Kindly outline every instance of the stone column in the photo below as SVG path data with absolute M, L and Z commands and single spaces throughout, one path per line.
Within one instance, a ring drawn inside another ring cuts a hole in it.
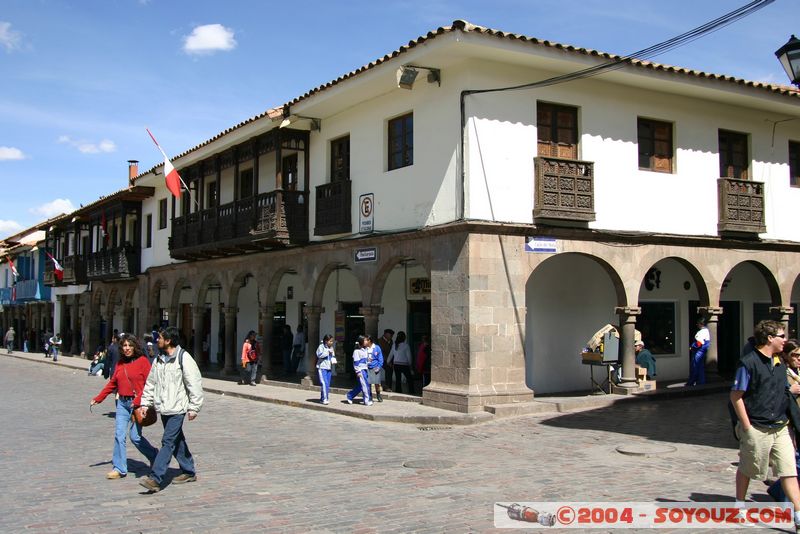
M 697 313 L 706 320 L 706 326 L 709 330 L 710 344 L 705 357 L 705 365 L 707 373 L 718 374 L 718 325 L 719 317 L 723 312 L 723 308 L 719 307 L 697 307 Z
M 193 347 L 193 354 L 201 369 L 208 369 L 208 359 L 207 355 L 203 353 L 202 344 L 204 336 L 202 331 L 203 327 L 204 309 L 195 309 L 193 312 L 193 328 L 194 332 Z
M 225 307 L 225 356 L 224 373 L 232 376 L 238 372 L 238 357 L 236 349 L 235 336 L 235 329 L 237 308 L 233 307 Z
M 311 371 L 316 368 L 316 349 L 320 340 L 320 318 L 323 308 L 319 306 L 306 306 L 304 309 L 307 319 L 308 329 L 307 336 L 308 342 L 306 347 L 305 366 L 307 371 L 306 376 L 301 383 L 309 385 L 313 385 L 319 380 L 315 380 L 317 374 Z M 376 319 L 376 329 L 377 327 L 377 317 Z
M 638 386 L 635 374 L 635 352 L 634 343 L 636 320 L 636 316 L 641 314 L 641 308 L 628 306 L 615 308 L 615 313 L 620 317 L 620 333 L 621 357 L 622 373 L 621 382 L 615 392 L 622 393 L 630 392 Z
M 262 354 L 262 365 L 261 372 L 263 377 L 268 379 L 272 371 L 272 353 L 273 323 L 275 307 L 271 305 L 266 305 L 261 312 L 261 328 L 262 342 L 261 346 Z
M 32 340 L 32 350 L 35 352 L 41 352 L 41 330 L 42 302 L 38 302 L 34 305 L 33 314 L 33 322 L 34 320 L 33 329 L 36 337 Z
M 371 305 L 369 306 L 364 306 L 359 308 L 359 313 L 364 316 L 365 328 L 365 334 L 369 335 L 376 341 L 378 337 L 378 321 L 379 315 L 383 313 L 383 308 L 379 305 Z
M 53 333 L 52 310 L 52 302 L 46 302 L 44 308 L 45 328 L 44 326 L 45 333 Z
M 80 355 L 80 332 L 78 331 L 79 319 L 79 295 L 75 295 L 73 298 L 73 302 L 71 308 L 71 323 L 70 328 L 72 332 L 71 347 L 68 347 L 72 355 Z

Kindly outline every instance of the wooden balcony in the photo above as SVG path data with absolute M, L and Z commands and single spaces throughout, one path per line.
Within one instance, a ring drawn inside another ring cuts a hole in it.
M 133 278 L 140 274 L 140 257 L 137 251 L 132 247 L 117 247 L 100 251 L 89 255 L 86 260 L 86 264 L 87 278 L 92 281 L 124 280 Z
M 561 221 L 584 223 L 595 220 L 593 162 L 549 157 L 535 157 L 534 161 L 535 167 L 535 191 L 533 217 L 535 223 L 557 224 Z
M 172 234 L 169 241 L 170 255 L 177 259 L 203 259 L 304 243 L 308 242 L 308 225 L 307 192 L 276 190 L 175 218 L 172 222 Z
M 62 266 L 64 270 L 62 284 L 87 284 L 86 265 L 84 260 L 82 257 L 73 255 L 65 257 Z
M 314 235 L 320 236 L 352 232 L 351 195 L 351 181 L 345 180 L 321 185 L 316 187 L 315 224 Z
M 766 232 L 764 216 L 764 183 L 730 178 L 718 178 L 718 194 L 719 210 L 718 233 L 723 234 L 747 234 L 756 238 L 759 233 Z
M 16 282 L 16 301 L 23 301 L 50 300 L 50 288 L 45 286 L 40 280 L 24 280 Z

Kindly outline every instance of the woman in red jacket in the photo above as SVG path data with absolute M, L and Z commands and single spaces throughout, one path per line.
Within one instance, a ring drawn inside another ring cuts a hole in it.
M 120 342 L 122 356 L 116 367 L 113 375 L 99 394 L 91 401 L 90 406 L 100 403 L 111 393 L 116 391 L 119 397 L 116 407 L 116 419 L 115 440 L 112 460 L 113 468 L 107 475 L 107 479 L 118 479 L 127 476 L 127 465 L 126 442 L 129 430 L 131 440 L 134 445 L 152 464 L 158 452 L 142 435 L 142 427 L 131 419 L 132 411 L 140 406 L 143 389 L 151 367 L 149 360 L 143 354 L 140 344 L 134 336 L 127 334 L 122 334 Z

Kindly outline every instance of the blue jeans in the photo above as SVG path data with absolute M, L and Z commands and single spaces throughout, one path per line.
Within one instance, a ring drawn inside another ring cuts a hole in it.
M 193 458 L 188 448 L 182 428 L 185 414 L 165 415 L 161 414 L 161 418 L 164 429 L 162 440 L 162 446 L 157 455 L 151 471 L 150 478 L 157 483 L 161 484 L 166 473 L 173 454 L 176 459 L 182 472 L 191 476 L 195 476 L 195 467 Z
M 705 360 L 706 352 L 703 348 L 691 354 L 690 367 L 690 375 L 686 385 L 692 386 L 697 385 L 701 385 L 706 383 L 705 374 Z
M 112 463 L 115 470 L 122 474 L 127 474 L 127 462 L 126 443 L 129 430 L 130 432 L 130 438 L 135 447 L 151 462 L 156 458 L 157 450 L 142 436 L 141 429 L 141 425 L 136 424 L 131 421 L 133 399 L 120 397 L 116 405 L 115 432 L 115 439 L 112 459 Z

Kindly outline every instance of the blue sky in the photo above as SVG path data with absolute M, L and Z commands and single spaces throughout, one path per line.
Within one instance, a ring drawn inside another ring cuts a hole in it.
M 127 186 L 127 159 L 139 159 L 142 171 L 162 161 L 143 128 L 149 127 L 169 155 L 176 155 L 231 126 L 388 53 L 420 35 L 460 18 L 479 25 L 619 54 L 639 50 L 697 26 L 747 3 L 743 0 L 470 0 L 310 0 L 303 2 L 243 0 L 0 0 L 0 238 Z M 755 14 L 670 53 L 656 57 L 655 61 L 785 85 L 787 78 L 773 54 L 793 33 L 800 34 L 800 1 L 778 0 Z

